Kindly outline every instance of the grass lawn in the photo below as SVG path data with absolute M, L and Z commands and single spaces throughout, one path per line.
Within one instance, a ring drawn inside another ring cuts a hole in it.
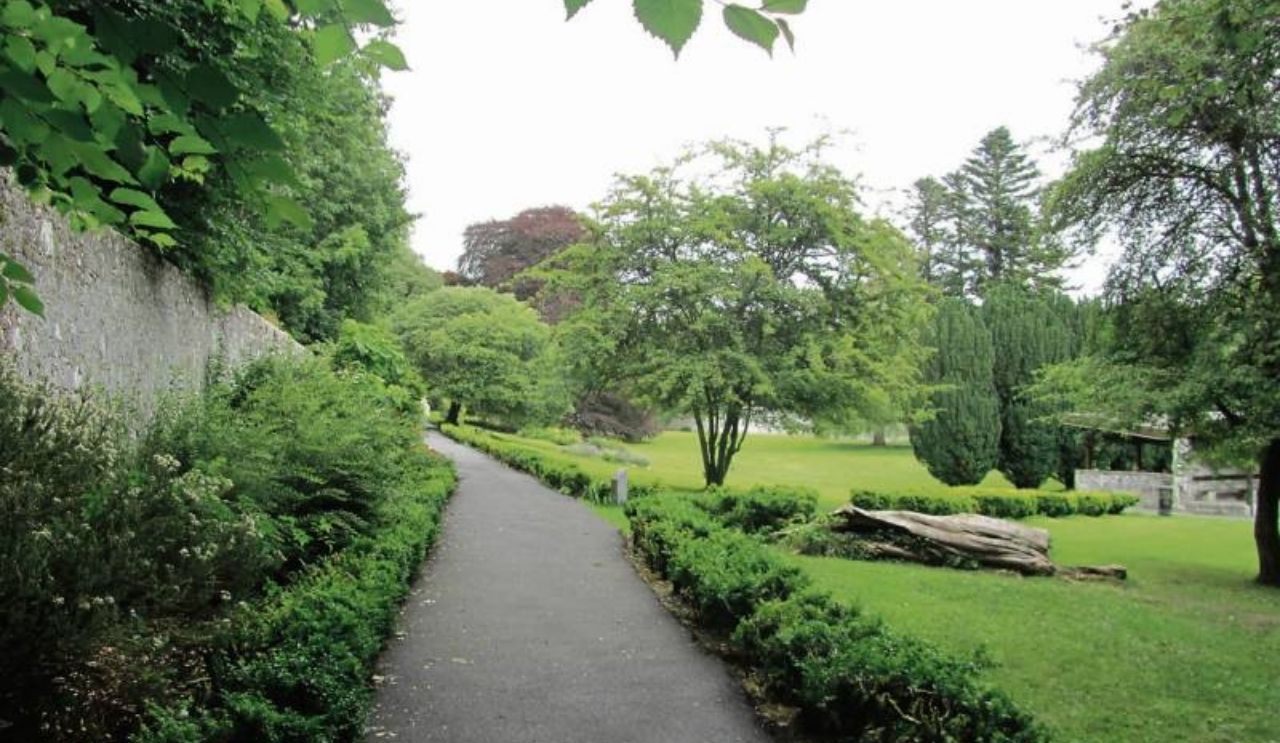
M 1025 578 L 888 563 L 794 557 L 820 585 L 882 617 L 891 625 L 963 654 L 982 646 L 997 666 L 988 677 L 1069 741 L 1280 741 L 1280 592 L 1252 584 L 1255 567 L 1250 524 L 1237 520 L 1129 515 L 1120 517 L 1035 520 L 1053 533 L 1055 560 L 1070 564 L 1119 562 L 1130 569 L 1131 580 L 1122 585 Z
M 1256 568 L 1250 523 L 1232 519 L 1130 515 L 1116 517 L 1029 520 L 1053 533 L 1053 558 L 1064 564 L 1125 564 L 1131 576 L 1123 585 L 1028 578 L 897 564 L 792 556 L 819 585 L 885 619 L 893 628 L 930 640 L 961 655 L 981 650 L 996 664 L 987 676 L 1055 730 L 1057 740 L 1098 742 L 1195 741 L 1280 741 L 1280 591 L 1258 587 L 1250 581 Z M 915 460 L 908 447 L 880 447 L 812 438 L 761 435 L 749 438 L 730 475 L 729 485 L 786 484 L 814 486 L 830 508 L 847 502 L 850 488 L 945 491 Z M 668 432 L 651 442 L 626 447 L 650 459 L 648 468 L 630 468 L 633 480 L 689 487 L 702 485 L 694 435 Z M 531 447 L 559 454 L 600 475 L 612 474 L 619 465 L 588 457 L 568 455 L 551 443 L 519 439 Z M 619 507 L 593 506 L 602 517 L 625 531 L 627 525 Z M 983 485 L 1010 487 L 994 474 Z
M 834 508 L 847 502 L 852 487 L 917 492 L 945 492 L 948 488 L 930 475 L 915 459 L 909 446 L 897 445 L 877 447 L 864 443 L 799 436 L 756 434 L 748 437 L 742 451 L 735 458 L 726 484 L 731 487 L 748 487 L 754 485 L 804 485 L 818 490 L 824 506 Z M 703 480 L 696 435 L 688 432 L 667 432 L 650 441 L 624 445 L 627 449 L 648 459 L 648 467 L 628 466 L 633 481 L 649 483 L 654 482 L 684 488 L 701 488 Z M 589 456 L 570 454 L 554 443 L 511 436 L 500 436 L 543 451 L 555 453 L 600 476 L 612 475 L 621 465 Z M 983 486 L 1007 488 L 1012 487 L 1001 474 L 994 472 L 984 481 Z

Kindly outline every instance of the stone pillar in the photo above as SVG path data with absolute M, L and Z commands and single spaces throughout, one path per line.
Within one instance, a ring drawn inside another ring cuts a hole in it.
M 628 473 L 625 468 L 617 471 L 613 478 L 613 494 L 615 504 L 622 505 L 626 503 L 628 498 Z

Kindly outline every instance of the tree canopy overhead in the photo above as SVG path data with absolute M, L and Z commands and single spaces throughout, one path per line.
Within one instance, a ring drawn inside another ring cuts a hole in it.
M 628 389 L 661 409 L 694 418 L 707 485 L 721 485 L 753 422 L 768 414 L 813 420 L 883 400 L 906 401 L 917 392 L 916 375 L 923 352 L 916 336 L 928 311 L 909 245 L 891 225 L 859 216 L 855 182 L 820 160 L 824 140 L 798 150 L 785 147 L 774 135 L 765 146 L 725 140 L 686 154 L 677 164 L 643 175 L 622 177 L 598 209 L 599 239 L 567 250 L 554 260 L 551 287 L 573 291 L 583 305 L 561 325 L 569 360 L 592 365 L 585 373 L 625 383 Z

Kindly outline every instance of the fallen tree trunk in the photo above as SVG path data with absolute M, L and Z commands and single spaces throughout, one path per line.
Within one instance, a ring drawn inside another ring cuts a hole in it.
M 975 514 L 936 516 L 904 511 L 868 511 L 850 505 L 833 512 L 832 530 L 856 537 L 859 552 L 870 558 L 884 558 L 958 567 L 982 567 L 1014 571 L 1024 575 L 1065 575 L 1081 578 L 1110 577 L 1124 579 L 1124 568 L 1119 566 L 1069 568 L 1056 565 L 1048 557 L 1050 538 L 1048 531 L 1008 521 Z

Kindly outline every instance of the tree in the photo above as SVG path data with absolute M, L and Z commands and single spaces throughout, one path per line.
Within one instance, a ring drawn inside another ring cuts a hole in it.
M 966 292 L 966 279 L 970 272 L 967 259 L 959 240 L 963 215 L 954 183 L 950 185 L 931 177 L 918 179 L 913 185 L 907 210 L 907 229 L 918 251 L 921 277 L 928 283 L 936 287 L 946 296 L 962 297 Z
M 1000 126 L 987 134 L 961 168 L 939 180 L 925 177 L 914 184 L 907 212 L 908 226 L 921 253 L 922 269 L 927 279 L 947 296 L 984 297 L 989 287 L 1003 282 L 1039 289 L 1054 289 L 1062 287 L 1062 279 L 1054 273 L 1065 265 L 1072 254 L 1065 244 L 1042 227 L 1038 168 L 1006 128 Z
M 1064 434 L 1050 418 L 1053 412 L 1044 402 L 1026 393 L 1026 388 L 1034 382 L 1036 374 L 1042 367 L 1070 360 L 1077 355 L 1078 342 L 1069 320 L 1072 304 L 1070 299 L 1061 295 L 1036 294 L 1016 285 L 1003 284 L 991 287 L 983 306 L 984 321 L 991 334 L 994 351 L 993 378 L 1000 404 L 1000 440 L 997 467 L 1019 488 L 1034 488 L 1060 470 Z
M 887 396 L 903 405 L 916 393 L 921 350 L 917 337 L 928 310 L 909 245 L 898 231 L 882 221 L 865 221 L 857 212 L 855 183 L 819 159 L 823 140 L 798 151 L 780 145 L 775 134 L 764 148 L 737 141 L 717 142 L 649 175 L 622 177 L 599 209 L 599 240 L 570 248 L 554 260 L 553 285 L 575 291 L 583 305 L 559 327 L 576 344 L 567 355 L 571 360 L 592 359 L 595 377 L 616 380 L 657 408 L 694 418 L 706 485 L 722 484 L 754 421 L 765 415 L 790 415 L 813 421 Z M 684 175 L 688 171 L 714 174 L 696 180 Z
M 295 72 L 323 71 L 343 59 L 361 67 L 407 70 L 404 53 L 387 39 L 397 21 L 384 0 L 272 0 L 140 2 L 136 0 L 0 0 L 0 79 L 4 79 L 5 109 L 0 119 L 0 167 L 11 167 L 36 199 L 65 210 L 79 227 L 112 226 L 162 251 L 185 245 L 173 232 L 201 227 L 173 217 L 161 187 L 176 183 L 186 192 L 201 192 L 210 178 L 228 181 L 238 216 L 257 214 L 273 226 L 288 222 L 308 231 L 313 219 L 300 202 L 314 203 L 293 192 L 299 176 L 280 153 L 292 128 L 264 105 Z M 803 12 L 808 0 L 770 0 L 759 11 L 733 4 L 724 6 L 724 21 L 735 34 L 770 51 L 780 34 L 793 46 L 795 39 L 784 16 Z M 636 0 L 636 19 L 678 53 L 701 22 L 703 0 Z M 11 299 L 37 315 L 44 309 L 34 290 L 35 277 L 11 258 L 0 253 L 0 308 Z M 316 305 L 315 286 L 291 287 L 302 307 Z M 304 60 L 277 53 L 293 44 L 306 47 Z M 591 0 L 564 0 L 570 18 Z M 327 192 L 321 203 L 337 203 Z
M 1159 416 L 1179 431 L 1192 433 L 1207 451 L 1248 452 L 1261 471 L 1254 519 L 1260 582 L 1280 587 L 1280 322 L 1280 230 L 1277 226 L 1280 170 L 1280 4 L 1275 0 L 1162 0 L 1149 10 L 1132 13 L 1098 49 L 1104 66 L 1080 86 L 1072 132 L 1100 143 L 1075 155 L 1071 171 L 1054 190 L 1050 202 L 1055 221 L 1083 244 L 1089 244 L 1104 229 L 1115 229 L 1125 250 L 1106 287 L 1111 303 L 1146 317 L 1134 343 L 1088 359 L 1057 375 L 1076 378 L 1072 398 L 1085 410 L 1120 418 Z
M 583 239 L 586 233 L 579 216 L 571 209 L 561 206 L 552 206 L 524 210 L 510 219 L 489 221 L 468 226 L 464 232 L 464 251 L 458 260 L 458 273 L 469 283 L 496 289 L 510 288 L 520 300 L 526 300 L 538 292 L 539 283 L 531 279 L 517 279 L 518 275 L 564 248 Z
M 999 458 L 1001 437 L 1001 408 L 994 381 L 994 352 L 990 333 L 984 325 L 979 310 L 960 298 L 946 298 L 939 303 L 927 344 L 937 350 L 925 366 L 924 381 L 935 388 L 930 401 L 933 417 L 910 427 L 911 440 L 916 457 L 925 464 L 932 475 L 948 485 L 973 485 L 981 482 L 996 465 Z
M 160 189 L 173 182 L 197 190 L 211 174 L 225 173 L 234 183 L 242 210 L 262 213 L 272 220 L 306 224 L 310 219 L 287 189 L 297 176 L 277 154 L 284 146 L 254 90 L 258 78 L 246 71 L 273 65 L 272 50 L 281 41 L 305 47 L 304 64 L 315 69 L 358 54 L 367 63 L 404 68 L 403 56 L 380 32 L 395 23 L 382 0 L 368 0 L 359 4 L 260 2 L 214 3 L 189 0 L 167 3 L 70 0 L 3 0 L 0 4 L 0 29 L 6 53 L 0 56 L 0 75 L 5 81 L 5 109 L 0 126 L 0 165 L 13 166 L 18 179 L 37 199 L 69 212 L 78 227 L 115 226 L 162 251 L 178 246 L 177 224 Z M 31 299 L 29 275 L 8 258 L 1 255 L 0 304 L 11 295 L 31 312 L 40 309 Z M 352 28 L 368 40 L 362 47 L 356 43 Z M 10 291 L 14 281 L 29 288 L 23 292 Z
M 509 296 L 484 288 L 443 288 L 410 301 L 395 317 L 392 324 L 410 359 L 434 395 L 449 401 L 447 423 L 457 424 L 464 407 L 473 414 L 492 417 L 514 425 L 551 422 L 560 418 L 569 408 L 567 393 L 559 374 L 557 353 L 551 341 L 550 330 L 531 309 Z

